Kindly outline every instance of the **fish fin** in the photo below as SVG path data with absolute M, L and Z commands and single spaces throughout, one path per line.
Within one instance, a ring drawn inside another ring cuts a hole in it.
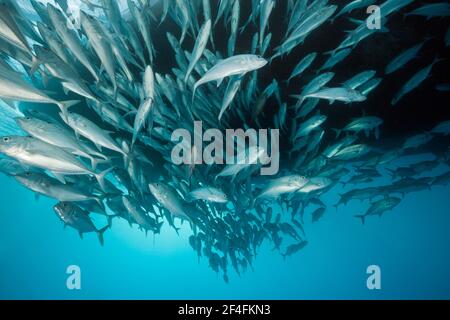
M 362 20 L 353 18 L 349 17 L 351 18 L 348 18 L 349 21 L 357 25 L 360 25 L 364 23 L 366 21 Z
M 79 231 L 79 235 L 82 240 L 83 238 L 83 233 Z
M 110 227 L 109 224 L 108 225 L 104 227 L 96 232 L 99 239 L 99 241 L 102 247 L 104 244 L 104 232 Z
M 40 197 L 40 194 L 36 193 L 35 192 L 34 197 L 36 202 L 38 202 Z
M 53 172 L 51 172 L 54 177 L 60 182 L 64 184 L 66 184 L 66 182 L 63 174 L 58 173 L 51 171 Z
M 224 79 L 225 78 L 220 78 L 222 79 L 217 80 L 217 85 L 216 83 L 217 88 L 221 85 Z

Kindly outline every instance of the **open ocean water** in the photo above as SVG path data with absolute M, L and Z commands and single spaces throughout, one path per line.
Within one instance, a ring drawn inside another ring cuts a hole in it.
M 450 242 L 449 187 L 441 187 L 408 195 L 401 205 L 381 218 L 375 217 L 363 225 L 351 215 L 366 210 L 367 206 L 354 202 L 337 210 L 330 209 L 319 223 L 305 226 L 309 243 L 301 252 L 285 260 L 268 245 L 264 246 L 254 264 L 254 269 L 239 277 L 232 275 L 228 285 L 210 269 L 205 259 L 199 261 L 187 242 L 187 232 L 182 232 L 179 238 L 173 230 L 164 229 L 153 239 L 122 221 L 114 221 L 114 228 L 105 235 L 105 246 L 101 247 L 96 236 L 88 233 L 82 241 L 75 230 L 65 230 L 51 208 L 56 202 L 43 198 L 36 202 L 32 193 L 3 175 L 0 178 L 1 187 L 0 246 L 1 265 L 0 282 L 0 297 L 4 299 L 445 299 L 450 298 L 450 252 L 447 247 Z M 66 286 L 66 267 L 77 264 L 81 270 L 81 290 L 68 290 Z M 368 290 L 366 283 L 368 276 L 366 270 L 369 265 L 378 265 L 381 269 L 381 290 Z M 337 200 L 336 195 L 330 194 L 330 199 Z
M 52 207 L 58 202 L 43 196 L 36 200 L 34 193 L 16 182 L 14 178 L 0 173 L 0 299 L 450 299 L 450 184 L 405 194 L 399 206 L 380 217 L 368 217 L 364 225 L 353 216 L 366 213 L 370 202 L 354 200 L 335 209 L 340 194 L 352 190 L 355 186 L 338 184 L 320 198 L 327 206 L 324 216 L 316 223 L 311 222 L 312 208 L 307 208 L 304 217 L 307 246 L 294 255 L 283 258 L 268 241 L 264 242 L 251 266 L 239 276 L 234 272 L 229 272 L 229 283 L 211 269 L 206 258 L 197 258 L 188 241 L 191 231 L 186 221 L 178 234 L 165 223 L 159 235 L 146 234 L 122 219 L 114 219 L 110 230 L 105 233 L 105 245 L 101 246 L 95 234 L 84 234 L 82 240 L 74 229 L 64 228 Z M 408 25 L 400 15 L 390 22 L 390 32 L 366 40 L 353 50 L 352 58 L 333 69 L 342 81 L 363 70 L 375 69 L 381 72 L 387 61 L 401 51 L 423 40 L 431 32 L 435 37 L 417 59 L 393 76 L 387 77 L 362 105 L 367 114 L 380 116 L 384 121 L 381 137 L 390 143 L 430 129 L 439 122 L 450 119 L 449 92 L 437 92 L 434 88 L 436 84 L 449 81 L 449 49 L 438 42 L 443 36 L 448 25 L 448 17 L 426 25 L 422 18 L 412 17 Z M 388 104 L 401 85 L 417 70 L 431 63 L 437 54 L 446 60 L 435 67 L 430 78 L 416 91 L 405 97 L 400 105 L 393 107 Z M 328 35 L 319 29 L 304 46 L 306 53 L 314 49 L 321 53 L 339 43 L 348 24 L 338 22 Z M 286 78 L 304 53 L 295 51 L 292 56 L 270 66 L 261 76 L 262 82 L 269 83 L 274 75 Z M 329 113 L 330 127 L 342 127 L 349 118 L 361 116 L 361 106 L 340 106 L 336 101 Z M 19 115 L 2 103 L 0 107 L 0 135 L 23 134 L 13 120 Z M 386 169 L 432 159 L 430 152 L 401 158 L 379 170 L 386 175 Z M 81 290 L 69 290 L 66 283 L 68 276 L 67 267 L 77 265 L 81 272 Z M 380 290 L 369 290 L 367 267 L 380 266 Z M 169 72 L 174 57 L 164 57 L 171 47 L 163 42 L 159 58 L 160 72 Z M 448 171 L 448 165 L 443 163 L 436 168 L 417 177 L 438 175 Z M 289 94 L 298 94 L 301 85 L 294 79 L 282 99 L 288 99 Z M 283 15 L 278 11 L 269 26 L 275 37 L 282 32 L 275 21 Z M 385 177 L 372 184 L 362 184 L 357 187 L 387 185 L 393 181 Z M 103 216 L 93 214 L 93 221 L 99 229 L 107 223 Z M 249 44 L 249 38 L 238 40 L 236 51 L 243 51 Z M 166 37 L 161 28 L 153 35 L 159 42 Z M 169 24 L 168 28 L 178 35 L 180 29 Z M 275 207 L 273 215 L 286 213 Z M 192 40 L 188 40 L 187 48 L 192 49 Z

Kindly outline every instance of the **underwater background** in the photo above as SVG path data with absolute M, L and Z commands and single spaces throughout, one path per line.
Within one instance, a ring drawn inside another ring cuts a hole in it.
M 147 235 L 124 220 L 113 220 L 113 227 L 105 235 L 105 246 L 101 246 L 95 234 L 85 234 L 82 241 L 75 230 L 64 228 L 52 208 L 58 202 L 45 197 L 36 200 L 34 194 L 8 176 L 0 174 L 0 299 L 450 299 L 450 186 L 434 186 L 430 189 L 407 194 L 397 207 L 380 218 L 372 217 L 363 225 L 354 215 L 366 213 L 368 202 L 352 201 L 336 210 L 333 206 L 339 199 L 339 194 L 351 190 L 351 186 L 336 186 L 320 199 L 328 205 L 324 217 L 317 223 L 311 224 L 310 208 L 306 210 L 304 227 L 308 245 L 297 253 L 284 259 L 268 242 L 264 243 L 248 271 L 242 274 L 229 273 L 229 284 L 209 268 L 207 259 L 199 259 L 188 243 L 190 232 L 187 222 L 182 227 L 179 235 L 166 224 L 158 235 Z M 395 141 L 406 136 L 429 130 L 439 121 L 450 120 L 449 91 L 437 92 L 434 85 L 449 81 L 449 61 L 445 61 L 434 68 L 430 79 L 393 109 L 389 104 L 392 97 L 413 72 L 433 61 L 437 50 L 441 58 L 448 58 L 449 48 L 438 47 L 437 40 L 432 40 L 418 59 L 392 77 L 387 77 L 362 105 L 366 113 L 379 115 L 385 121 L 381 136 L 387 141 Z M 438 39 L 443 37 L 448 21 L 438 20 L 429 25 L 418 18 L 403 27 L 402 16 L 391 20 L 391 32 L 368 39 L 355 48 L 351 59 L 332 69 L 344 80 L 359 72 L 368 69 L 382 69 L 392 56 L 424 39 L 431 33 Z M 305 52 L 329 50 L 342 39 L 345 26 L 336 23 L 335 34 L 318 31 L 310 41 L 305 43 Z M 17 116 L 6 105 L 0 104 L 0 136 L 20 133 L 12 117 Z M 271 71 L 261 75 L 269 83 L 273 74 L 288 76 L 303 53 L 294 55 L 271 67 Z M 332 127 L 342 127 L 349 117 L 362 115 L 359 105 L 343 112 L 341 108 L 331 111 Z M 68 290 L 66 284 L 67 276 L 66 267 L 77 264 L 81 270 L 81 290 Z M 378 265 L 381 270 L 381 290 L 368 290 L 366 283 L 368 276 L 366 270 L 369 265 Z M 431 159 L 429 154 L 408 156 L 395 163 L 400 166 Z M 101 216 L 96 216 L 94 222 L 100 226 L 105 222 Z M 391 180 L 378 179 L 377 185 L 389 184 Z M 270 27 L 275 36 L 277 25 L 271 21 Z M 237 46 L 248 46 L 248 41 L 241 39 Z M 443 164 L 434 170 L 435 174 L 442 173 Z M 156 39 L 165 35 L 154 34 Z
M 449 187 L 439 187 L 410 195 L 393 211 L 386 214 L 381 219 L 373 218 L 364 226 L 352 216 L 368 207 L 355 202 L 335 210 L 331 208 L 319 223 L 305 226 L 309 243 L 302 251 L 284 261 L 278 253 L 271 251 L 271 246 L 264 245 L 254 263 L 254 270 L 239 276 L 230 274 L 230 283 L 226 283 L 208 267 L 206 259 L 198 260 L 187 241 L 187 232 L 177 236 L 174 230 L 164 229 L 154 240 L 123 221 L 114 221 L 114 228 L 105 235 L 105 246 L 101 247 L 95 234 L 87 234 L 82 241 L 75 230 L 65 230 L 52 209 L 55 202 L 44 198 L 36 202 L 32 193 L 3 175 L 0 178 L 1 187 L 0 244 L 1 269 L 0 276 L 0 298 L 5 299 L 450 299 L 450 242 Z M 381 290 L 368 290 L 366 284 L 366 267 L 374 264 L 381 267 Z M 77 264 L 81 270 L 81 290 L 68 290 L 66 286 L 66 267 Z

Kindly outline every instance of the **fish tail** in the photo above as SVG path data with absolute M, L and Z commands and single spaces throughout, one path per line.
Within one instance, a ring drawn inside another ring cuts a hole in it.
M 110 169 L 105 170 L 98 174 L 94 174 L 100 186 L 103 191 L 106 191 L 105 176 L 111 172 L 114 168 L 115 167 L 108 168 Z
M 364 215 L 356 215 L 353 217 L 361 219 L 362 224 L 364 225 L 365 224 L 365 220 L 366 216 Z
M 115 102 L 117 102 L 118 90 L 118 88 L 116 80 L 114 79 L 113 89 L 113 93 L 114 97 L 113 97 Z
M 342 131 L 340 129 L 336 129 L 332 128 L 332 130 L 336 133 L 336 137 L 337 139 L 340 135 Z
M 94 157 L 90 155 L 89 155 L 88 159 L 90 160 L 91 164 L 92 170 L 96 170 L 99 164 L 106 163 L 110 162 L 106 159 L 99 159 Z
M 58 107 L 60 108 L 64 119 L 67 120 L 67 116 L 69 108 L 81 102 L 79 101 L 81 100 L 70 100 L 66 101 L 62 101 L 58 103 Z
M 195 200 L 192 194 L 190 193 L 189 193 L 185 195 L 184 200 L 189 203 L 194 201 Z
M 132 149 L 137 139 L 138 133 L 138 132 L 135 128 L 133 131 L 133 135 L 132 140 L 131 147 Z
M 108 229 L 109 229 L 110 226 L 108 225 L 104 227 L 96 232 L 99 239 L 99 241 L 102 247 L 104 244 L 104 232 Z
M 391 178 L 395 178 L 396 175 L 394 170 L 386 168 L 385 170 L 386 170 L 391 177 Z
M 108 227 L 111 228 L 112 226 L 113 218 L 117 217 L 117 215 L 108 215 L 107 217 Z
M 194 104 L 195 96 L 198 86 L 198 84 L 197 82 L 194 86 L 193 91 L 191 102 L 192 106 Z
M 32 56 L 32 66 L 31 66 L 29 74 L 32 75 L 36 72 L 42 63 L 41 61 L 34 56 Z

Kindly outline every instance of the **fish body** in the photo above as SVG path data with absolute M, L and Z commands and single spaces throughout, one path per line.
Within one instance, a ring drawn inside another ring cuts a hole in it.
M 435 64 L 439 61 L 441 61 L 439 59 L 435 59 L 431 64 L 424 68 L 420 70 L 409 79 L 402 87 L 394 97 L 391 102 L 391 105 L 396 105 L 404 96 L 418 87 L 428 78 L 434 65 Z
M 98 83 L 99 77 L 95 69 L 79 39 L 74 31 L 68 28 L 67 23 L 62 13 L 51 4 L 47 4 L 47 8 L 49 17 L 53 25 L 54 29 L 64 43 L 78 60 L 82 63 L 95 79 Z
M 54 206 L 54 211 L 64 224 L 69 226 L 77 230 L 81 236 L 85 233 L 96 233 L 99 239 L 101 246 L 104 242 L 103 233 L 110 227 L 108 225 L 101 229 L 97 229 L 89 216 L 89 212 L 82 209 L 78 206 L 72 203 L 68 202 L 61 202 Z
M 275 179 L 269 182 L 267 186 L 264 188 L 258 196 L 258 198 L 276 198 L 282 194 L 291 193 L 297 191 L 306 185 L 309 181 L 306 177 L 302 176 L 294 175 L 289 175 L 291 176 L 286 176 Z
M 362 223 L 364 224 L 367 216 L 376 216 L 376 215 L 380 216 L 385 213 L 385 212 L 393 209 L 400 204 L 401 200 L 400 198 L 393 197 L 389 197 L 373 202 L 370 207 L 364 215 L 358 215 L 354 217 L 360 218 Z
M 358 102 L 366 101 L 366 97 L 356 90 L 350 88 L 344 87 L 339 87 L 337 88 L 325 88 L 316 92 L 311 93 L 303 96 L 304 99 L 309 98 L 315 98 L 329 100 L 330 104 L 336 101 L 340 101 L 345 103 Z
M 226 59 L 219 62 L 206 72 L 201 79 L 200 79 L 195 83 L 194 88 L 193 96 L 195 96 L 195 92 L 199 86 L 208 82 L 215 81 L 221 82 L 226 77 L 237 75 L 242 75 L 248 72 L 253 71 L 259 69 L 263 67 L 267 64 L 267 60 L 261 57 L 255 55 L 245 54 L 237 55 Z
M 183 219 L 189 219 L 185 212 L 186 212 L 183 206 L 183 201 L 177 193 L 169 186 L 160 182 L 150 183 L 149 187 L 150 191 L 155 198 L 159 203 L 162 206 L 166 209 L 175 217 Z
M 212 187 L 202 187 L 191 191 L 186 195 L 186 201 L 191 202 L 199 200 L 203 200 L 208 202 L 217 203 L 226 203 L 229 201 L 227 196 L 222 190 Z

